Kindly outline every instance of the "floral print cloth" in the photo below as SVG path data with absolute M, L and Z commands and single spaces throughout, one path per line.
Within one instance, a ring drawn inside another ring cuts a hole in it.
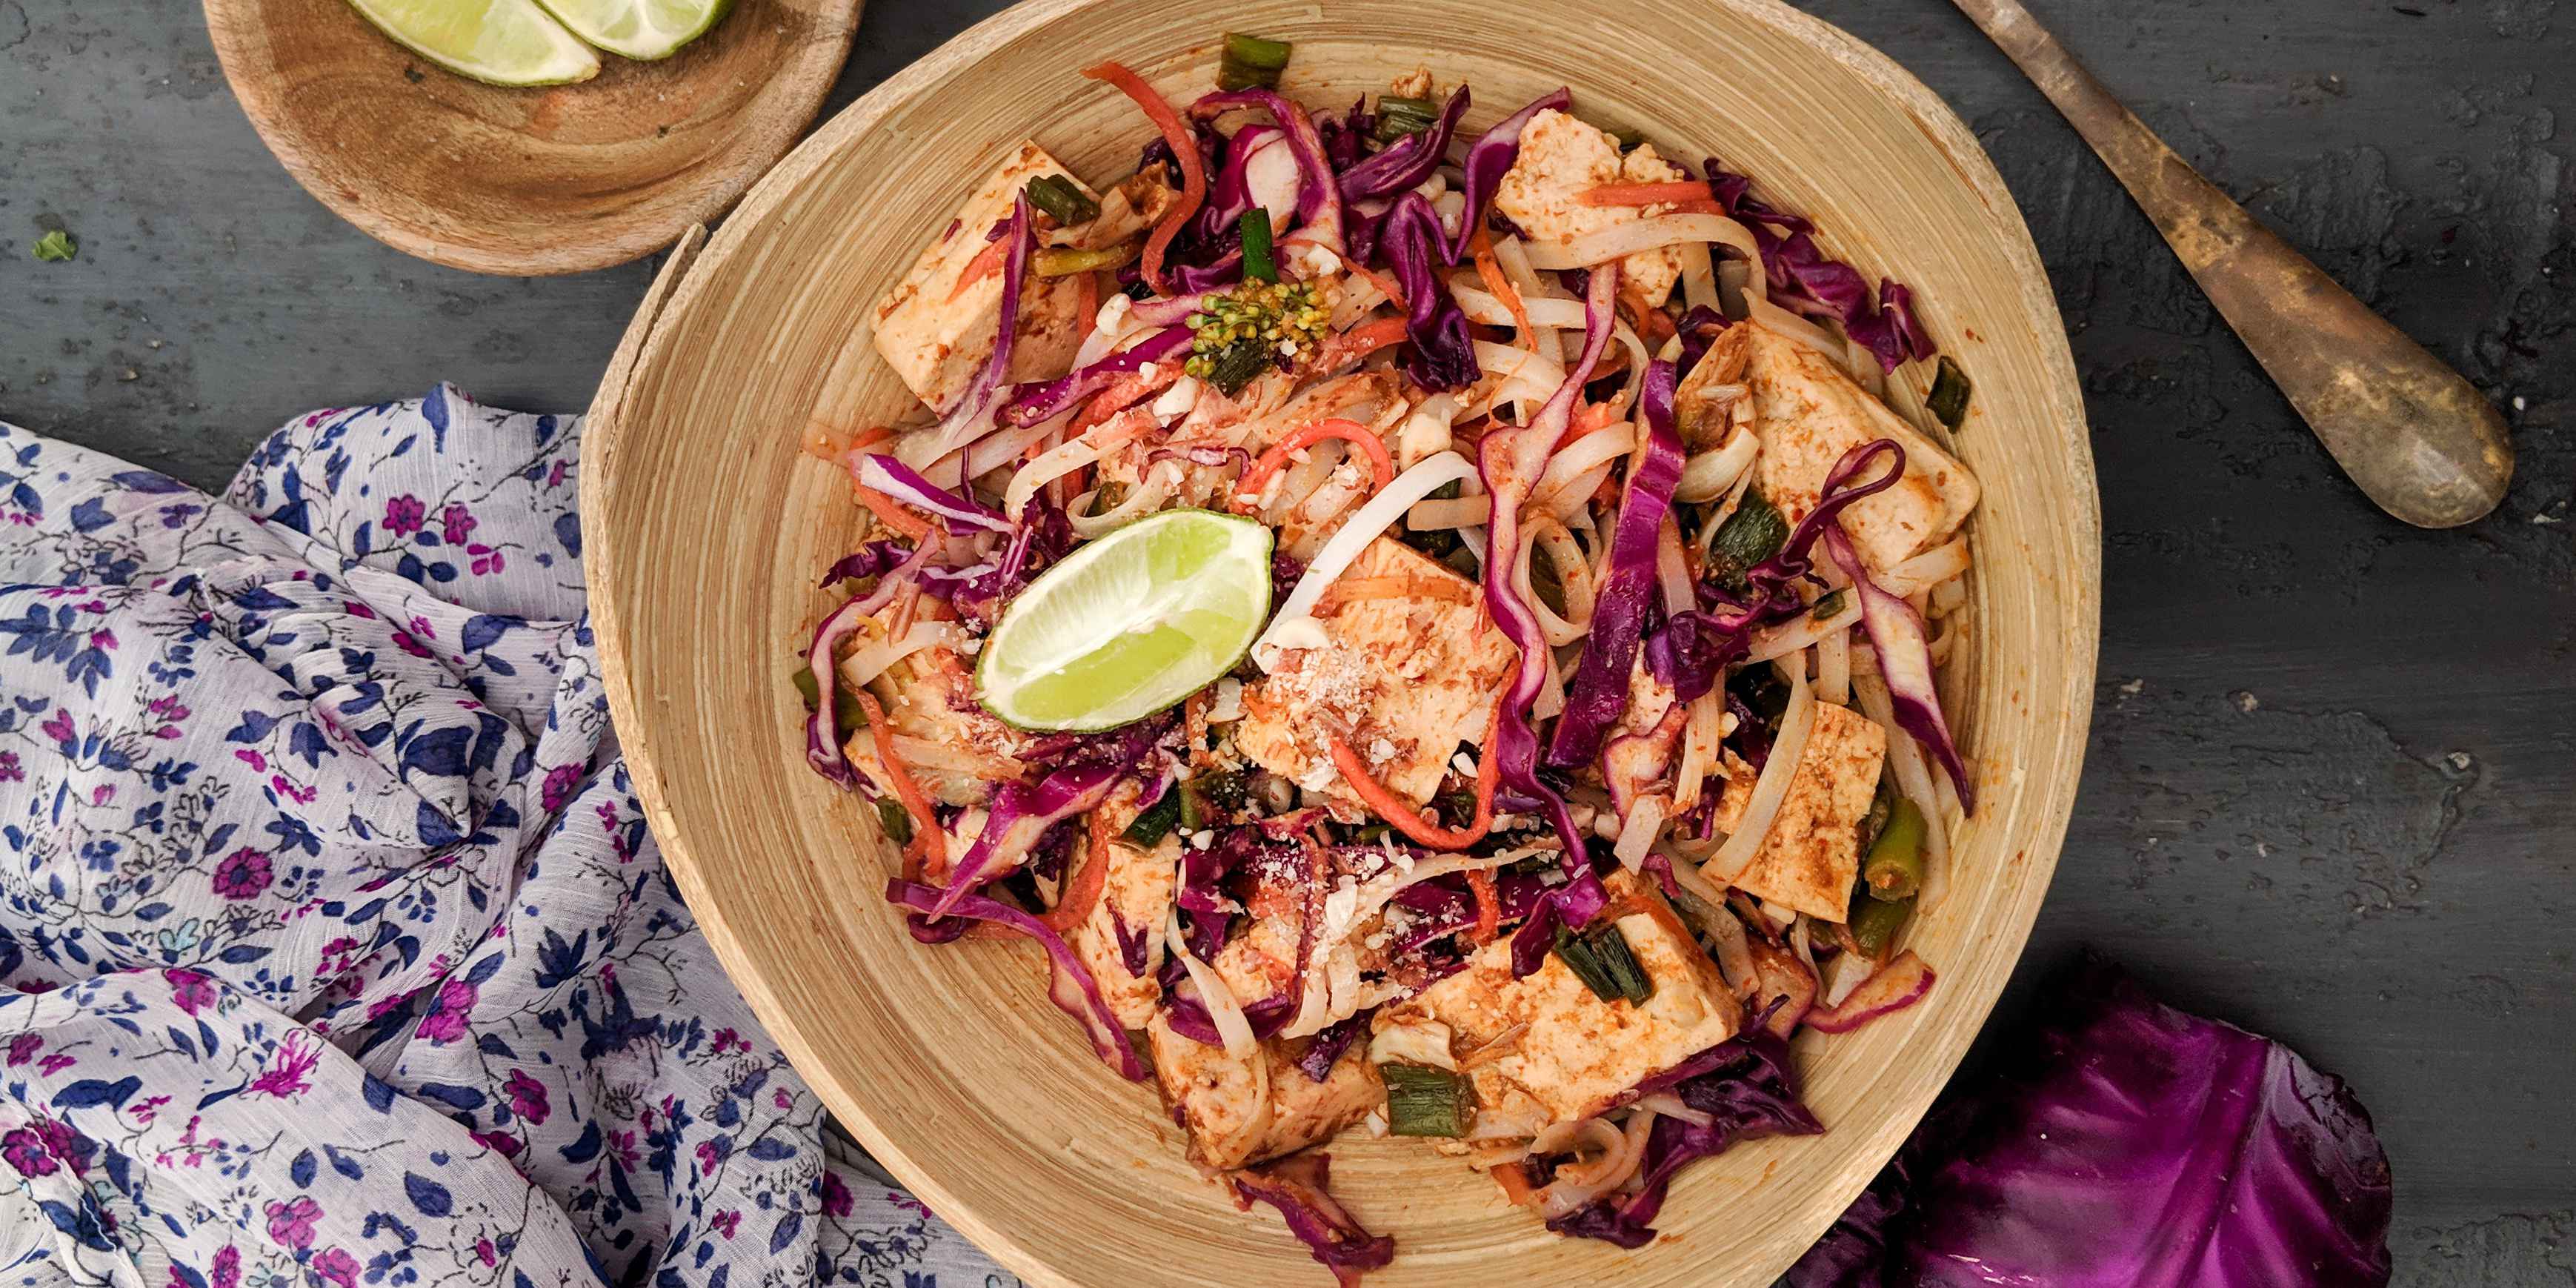
M 828 1131 L 823 1111 L 724 976 L 659 860 L 610 730 L 584 605 L 574 419 L 497 412 L 445 386 L 417 401 L 311 413 L 268 438 L 220 500 L 90 451 L 0 427 L 0 1262 L 12 1283 L 140 1288 L 509 1288 L 866 1285 L 870 1288 L 984 1288 L 1013 1282 Z

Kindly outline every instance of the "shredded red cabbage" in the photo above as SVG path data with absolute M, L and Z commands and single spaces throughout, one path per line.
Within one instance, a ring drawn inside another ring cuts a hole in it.
M 860 458 L 857 473 L 859 482 L 902 503 L 947 520 L 957 528 L 1003 533 L 1011 532 L 1012 524 L 1001 512 L 933 484 L 909 466 L 891 455 L 871 454 Z
M 1684 462 L 1684 450 L 1675 428 L 1673 402 L 1677 379 L 1674 364 L 1658 360 L 1649 364 L 1642 383 L 1641 404 L 1648 437 L 1643 459 L 1630 471 L 1611 538 L 1606 575 L 1599 591 L 1584 648 L 1546 754 L 1546 763 L 1561 770 L 1589 762 L 1599 755 L 1604 737 L 1626 710 L 1636 655 L 1658 599 L 1657 550 L 1659 530 L 1670 518 L 1672 499 Z
M 1201 238 L 1212 240 L 1235 225 L 1256 200 L 1249 187 L 1248 168 L 1253 155 L 1269 146 L 1284 143 L 1284 131 L 1275 126 L 1252 124 L 1239 129 L 1226 143 L 1223 166 L 1214 168 L 1209 197 L 1190 225 Z
M 1020 782 L 1005 783 L 996 793 L 988 818 L 976 841 L 956 863 L 948 886 L 928 915 L 935 921 L 981 884 L 1014 867 L 1041 835 L 1056 822 L 1099 806 L 1128 765 L 1104 762 L 1053 770 L 1035 788 Z
M 1396 201 L 1379 232 L 1380 249 L 1392 266 L 1406 297 L 1408 349 L 1402 364 L 1409 379 L 1422 388 L 1433 391 L 1464 388 L 1482 376 L 1467 320 L 1434 270 L 1445 247 L 1445 236 L 1431 202 L 1418 192 L 1408 192 Z
M 1180 355 L 1190 346 L 1191 334 L 1184 326 L 1170 325 L 1157 334 L 1058 379 L 1033 386 L 1020 386 L 1015 398 L 1001 409 L 998 417 L 1005 423 L 1016 426 L 1032 426 L 1095 394 L 1120 377 L 1138 372 L 1144 365 Z M 1196 298 L 1173 302 L 1184 306 L 1182 316 L 1196 309 Z
M 1428 130 L 1406 136 L 1379 152 L 1342 170 L 1340 177 L 1341 193 L 1346 203 L 1391 196 L 1415 188 L 1429 178 L 1445 158 L 1452 137 L 1471 100 L 1468 88 L 1462 84 L 1450 96 L 1439 120 Z
M 1561 925 L 1570 930 L 1582 930 L 1603 912 L 1609 901 L 1607 889 L 1587 865 L 1579 877 L 1565 885 L 1547 892 L 1536 904 L 1510 941 L 1513 978 L 1523 978 L 1539 969 L 1554 941 L 1555 930 Z
M 1468 241 L 1478 222 L 1486 217 L 1487 210 L 1503 178 L 1517 160 L 1521 131 L 1533 117 L 1543 110 L 1566 110 L 1571 104 L 1570 90 L 1563 87 L 1529 104 L 1485 132 L 1470 145 L 1464 162 L 1463 209 L 1459 227 L 1447 255 L 1453 264 L 1465 255 Z
M 902 563 L 912 552 L 892 541 L 880 540 L 866 545 L 836 562 L 828 569 L 819 583 L 821 587 L 828 588 L 843 580 L 856 580 L 881 575 Z
M 1926 622 L 1908 601 L 1883 589 L 1872 578 L 1838 524 L 1826 530 L 1825 539 L 1830 554 L 1851 581 L 1861 605 L 1863 623 L 1886 684 L 1897 723 L 1934 753 L 1958 792 L 1963 813 L 1973 814 L 1976 793 L 1944 717 L 1938 696 Z M 1898 469 L 1902 469 L 1901 448 Z
M 1797 311 L 1823 314 L 1840 320 L 1848 336 L 1870 349 L 1885 370 L 1891 371 L 1908 360 L 1929 360 L 1938 351 L 1914 312 L 1911 289 L 1890 280 L 1881 280 L 1874 303 L 1865 278 L 1847 263 L 1826 258 L 1813 241 L 1814 224 L 1804 217 L 1779 211 L 1751 195 L 1751 179 L 1725 171 L 1714 157 L 1705 160 L 1706 179 L 1721 206 L 1748 229 L 1757 244 L 1773 301 Z
M 1278 1209 L 1292 1234 L 1306 1244 L 1315 1260 L 1332 1271 L 1342 1288 L 1355 1288 L 1363 1271 L 1385 1267 L 1392 1259 L 1395 1244 L 1390 1236 L 1371 1236 L 1328 1194 L 1329 1154 L 1311 1151 L 1229 1174 L 1239 1207 L 1247 1209 L 1254 1200 Z
M 1362 94 L 1344 115 L 1337 117 L 1328 112 L 1316 112 L 1313 117 L 1326 157 L 1338 174 L 1358 165 L 1366 152 L 1366 143 L 1376 126 L 1376 115 L 1367 110 L 1366 97 Z
M 830 781 L 845 787 L 856 785 L 857 773 L 845 754 L 833 696 L 837 691 L 836 653 L 866 619 L 890 602 L 899 587 L 915 577 L 944 542 L 944 534 L 935 531 L 931 537 L 920 542 L 899 564 L 881 575 L 876 588 L 839 606 L 818 623 L 806 653 L 806 664 L 820 698 L 807 723 L 807 754 L 809 766 Z
M 1298 1059 L 1297 1068 L 1311 1081 L 1320 1083 L 1329 1078 L 1332 1068 L 1360 1036 L 1368 1022 L 1365 1016 L 1351 1016 L 1316 1033 Z
M 1255 88 L 1205 95 L 1191 106 L 1192 115 L 1204 119 L 1236 107 L 1258 107 L 1268 111 L 1284 132 L 1302 171 L 1298 210 L 1301 226 L 1285 240 L 1297 240 L 1325 247 L 1339 254 L 1342 250 L 1342 202 L 1335 174 L 1313 122 L 1305 110 L 1271 90 Z
M 1049 957 L 1052 972 L 1051 1001 L 1081 1023 L 1097 1054 L 1128 1080 L 1142 1081 L 1148 1076 L 1092 977 L 1062 938 L 1027 911 L 982 895 L 944 893 L 925 884 L 895 879 L 886 886 L 887 901 L 912 910 L 906 919 L 918 926 L 923 914 L 948 915 L 996 923 L 1039 942 Z

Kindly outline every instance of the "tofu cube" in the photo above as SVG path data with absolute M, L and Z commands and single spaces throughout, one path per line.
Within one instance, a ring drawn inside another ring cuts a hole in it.
M 1579 201 L 1583 190 L 1606 184 L 1680 181 L 1688 176 L 1645 144 L 1622 156 L 1613 136 L 1552 108 L 1538 113 L 1521 130 L 1519 155 L 1495 191 L 1495 205 L 1533 241 L 1563 243 L 1585 233 L 1666 212 L 1667 206 L 1624 207 L 1588 206 Z M 1621 260 L 1621 293 L 1646 308 L 1662 304 L 1683 272 L 1683 249 L 1667 247 L 1628 255 Z
M 1359 1042 L 1346 1050 L 1323 1081 L 1310 1080 L 1294 1063 L 1291 1044 L 1275 1039 L 1263 1042 L 1256 1058 L 1266 1062 L 1267 1096 L 1263 1092 L 1263 1069 L 1175 1032 L 1159 1014 L 1147 1027 L 1149 1047 L 1161 1089 L 1175 1119 L 1188 1134 L 1190 1158 L 1207 1169 L 1230 1170 L 1286 1154 L 1327 1139 L 1383 1103 L 1383 1092 Z
M 1859 865 L 1857 829 L 1874 796 L 1886 750 L 1886 732 L 1873 721 L 1843 706 L 1820 702 L 1815 705 L 1815 720 L 1784 798 L 1759 850 L 1733 886 L 1775 904 L 1834 922 L 1845 921 Z M 1716 806 L 1715 825 L 1730 833 L 1741 820 L 1757 777 L 1748 764 L 1730 760 L 1728 784 Z
M 878 302 L 873 314 L 873 344 L 913 393 L 934 410 L 945 412 L 960 398 L 992 350 L 999 329 L 1002 246 L 986 236 L 1009 217 L 1016 197 L 1031 177 L 1053 174 L 1082 184 L 1036 143 L 1024 141 L 1004 164 L 972 195 L 897 286 Z M 1043 278 L 1030 274 L 1022 285 L 1017 334 L 1006 380 L 1021 381 L 1051 378 L 1066 371 L 1079 344 L 1079 283 L 1075 277 Z
M 1420 593 L 1375 594 L 1339 604 L 1318 618 L 1324 643 L 1286 650 L 1272 673 L 1244 688 L 1244 717 L 1235 730 L 1237 750 L 1267 769 L 1356 811 L 1362 805 L 1337 772 L 1323 738 L 1328 731 L 1344 737 L 1385 787 L 1417 805 L 1430 800 L 1461 740 L 1482 744 L 1491 715 L 1491 706 L 1516 657 L 1507 639 L 1484 621 L 1474 585 L 1449 569 L 1390 538 L 1380 536 L 1368 545 L 1336 584 L 1409 585 Z
M 1510 1053 L 1480 1064 L 1470 1074 L 1481 1124 L 1508 1120 L 1514 1131 L 1603 1113 L 1639 1082 L 1735 1036 L 1743 1023 L 1742 1009 L 1717 968 L 1650 881 L 1622 871 L 1607 878 L 1619 929 L 1655 991 L 1643 1005 L 1600 999 L 1552 952 L 1532 975 L 1513 980 L 1508 936 L 1478 950 L 1465 969 L 1380 1012 L 1372 1024 L 1382 1028 L 1427 1019 L 1449 1026 L 1458 1053 L 1473 1051 L 1526 1024 Z
M 1905 474 L 1894 486 L 1843 509 L 1840 520 L 1867 567 L 1883 571 L 1914 553 L 1949 539 L 1976 505 L 1980 488 L 1966 467 L 1854 382 L 1835 360 L 1807 345 L 1752 321 L 1729 328 L 1729 338 L 1742 331 L 1745 356 L 1743 375 L 1752 403 L 1754 429 L 1761 441 L 1754 484 L 1792 525 L 1812 512 L 1834 467 L 1850 449 L 1883 438 L 1895 440 L 1906 452 Z
M 1093 976 L 1118 1023 L 1128 1029 L 1145 1029 L 1161 1002 L 1157 976 L 1165 956 L 1164 931 L 1174 895 L 1175 868 L 1181 843 L 1177 836 L 1167 836 L 1152 849 L 1131 845 L 1118 837 L 1141 810 L 1136 787 L 1122 786 L 1103 807 L 1108 859 L 1100 898 L 1076 933 L 1071 946 Z M 1146 949 L 1143 972 L 1128 972 L 1120 931 L 1132 939 L 1141 937 Z

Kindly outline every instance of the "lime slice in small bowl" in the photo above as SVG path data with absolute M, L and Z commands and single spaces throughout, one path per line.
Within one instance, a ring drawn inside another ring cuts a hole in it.
M 665 58 L 709 29 L 728 12 L 732 0 L 539 0 L 563 25 L 589 44 L 630 59 L 650 61 Z
M 351 0 L 353 7 L 389 37 L 439 66 L 476 80 L 502 86 L 539 86 L 588 80 L 600 70 L 597 55 L 531 0 Z
M 1085 544 L 1034 580 L 1008 607 L 981 650 L 977 673 L 978 699 L 998 718 L 1021 729 L 1086 732 L 1115 728 L 1161 711 L 1220 678 L 1243 657 L 1270 614 L 1272 532 L 1254 519 L 1180 508 L 1151 515 Z

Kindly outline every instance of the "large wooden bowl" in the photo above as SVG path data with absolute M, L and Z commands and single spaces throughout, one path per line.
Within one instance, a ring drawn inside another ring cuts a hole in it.
M 637 63 L 602 51 L 599 75 L 578 84 L 538 88 L 491 87 L 445 71 L 381 34 L 345 0 L 203 0 L 210 36 L 234 94 L 264 141 L 298 183 L 336 214 L 397 250 L 452 267 L 513 277 L 568 273 L 617 265 L 668 246 L 689 226 L 716 218 L 793 145 L 833 85 L 855 33 L 861 0 L 740 0 L 712 29 L 667 59 Z
M 692 906 L 741 988 L 829 1107 L 930 1206 L 1036 1285 L 1315 1285 L 1327 1279 L 1269 1215 L 1244 1216 L 1192 1170 L 1149 1089 L 1116 1081 L 1045 999 L 1042 964 L 1025 944 L 915 945 L 878 897 L 893 858 L 866 806 L 805 770 L 789 671 L 824 598 L 818 569 L 851 546 L 859 523 L 841 473 L 798 448 L 809 419 L 850 426 L 901 410 L 905 392 L 868 348 L 868 308 L 1007 149 L 1031 134 L 1082 173 L 1111 180 L 1129 171 L 1148 129 L 1122 97 L 1075 74 L 1100 57 L 1124 59 L 1181 100 L 1209 85 L 1217 33 L 1252 30 L 1297 42 L 1288 88 L 1313 104 L 1342 103 L 1420 62 L 1475 86 L 1474 129 L 1567 80 L 1590 120 L 1641 126 L 1684 156 L 1721 155 L 1829 230 L 1828 249 L 1915 285 L 1937 339 L 1975 377 L 1975 409 L 1957 445 L 1986 488 L 1973 525 L 1975 647 L 1949 669 L 1948 701 L 1983 781 L 1984 808 L 1963 830 L 1946 898 L 1911 933 L 1942 978 L 1925 1003 L 1849 1035 L 1801 1039 L 1809 1095 L 1829 1134 L 1746 1146 L 1685 1173 L 1658 1223 L 1665 1237 L 1636 1253 L 1550 1235 L 1461 1166 L 1408 1143 L 1350 1139 L 1334 1147 L 1336 1189 L 1401 1251 L 1375 1284 L 1768 1284 L 1840 1211 L 1908 1132 L 1953 1069 L 2007 978 L 2044 895 L 2074 796 L 2091 702 L 2097 632 L 2098 514 L 2080 392 L 2047 279 L 2011 198 L 1966 128 L 1922 85 L 1854 39 L 1772 0 L 1151 0 L 1035 0 L 980 25 L 851 106 L 768 176 L 640 321 L 593 414 L 582 470 L 592 601 L 614 717 L 655 833 Z

